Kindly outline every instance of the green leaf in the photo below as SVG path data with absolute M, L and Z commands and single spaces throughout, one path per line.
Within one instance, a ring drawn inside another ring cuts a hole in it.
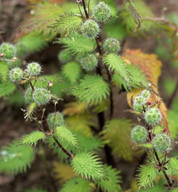
M 13 83 L 9 81 L 5 81 L 5 82 L 0 83 L 0 97 L 3 97 L 11 94 L 16 88 L 16 87 Z
M 22 137 L 21 142 L 23 144 L 28 145 L 32 145 L 36 146 L 38 141 L 40 140 L 44 140 L 46 136 L 45 135 L 43 132 L 39 131 L 33 131 L 33 132 L 29 134 Z
M 19 145 L 21 144 L 15 140 L 13 143 L 9 144 L 9 146 L 3 148 L 0 153 L 1 154 L 0 161 L 0 172 L 7 172 L 5 173 L 10 174 L 12 173 L 16 175 L 18 173 L 26 172 L 27 168 L 28 168 L 31 166 L 31 162 L 33 161 L 35 153 L 32 147 L 30 146 Z
M 75 32 L 80 29 L 82 22 L 82 20 L 80 16 L 76 15 L 71 12 L 67 12 L 60 16 L 60 17 L 57 21 L 56 19 L 56 23 L 52 25 L 52 28 L 56 28 L 54 29 L 57 30 L 62 36 L 67 35 L 73 32 Z
M 155 181 L 159 174 L 158 173 L 157 169 L 154 168 L 152 164 L 148 164 L 150 165 L 142 165 L 140 168 L 140 172 L 138 176 L 138 184 L 140 188 L 142 187 L 146 188 L 151 187 L 153 186 L 153 182 Z
M 98 75 L 92 75 L 94 76 L 88 75 L 87 75 L 81 80 L 80 84 L 73 89 L 73 95 L 77 97 L 81 102 L 85 102 L 89 105 L 94 105 L 100 103 L 105 99 L 106 99 L 107 95 L 109 95 L 109 87 L 107 83 Z
M 96 183 L 102 190 L 102 191 L 107 192 L 118 192 L 120 188 L 119 184 L 121 183 L 121 178 L 119 174 L 121 173 L 115 169 L 114 169 L 109 166 L 106 166 L 105 164 L 104 168 L 106 173 L 106 178 L 104 179 L 96 180 L 95 184 Z
M 119 56 L 115 54 L 108 54 L 110 55 L 106 55 L 103 60 L 106 65 L 107 65 L 110 70 L 115 72 L 124 80 L 127 85 L 129 85 L 128 82 L 129 84 L 131 80 L 130 79 L 130 74 L 129 74 L 127 66 L 123 59 Z
M 95 155 L 91 153 L 82 152 L 84 153 L 80 153 L 76 154 L 74 158 L 72 159 L 71 164 L 73 168 L 75 173 L 78 174 L 79 174 L 83 177 L 87 178 L 88 179 L 94 179 L 92 180 L 104 178 L 104 168 L 100 161 L 99 163 L 99 158 Z
M 177 112 L 173 110 L 169 110 L 168 113 L 168 118 L 169 128 L 171 133 L 170 137 L 171 135 L 171 138 L 176 139 L 178 134 L 178 130 L 177 117 Z
M 154 146 L 150 143 L 145 143 L 141 144 L 138 144 L 138 146 L 149 149 L 152 149 L 153 147 Z
M 0 79 L 1 77 L 2 81 L 6 81 L 7 79 L 8 74 L 9 70 L 9 69 L 8 65 L 6 61 L 0 61 Z
M 177 167 L 178 163 L 178 158 L 174 157 L 170 158 L 170 159 L 168 164 L 171 170 L 171 173 L 174 175 L 178 176 L 178 165 Z
M 67 125 L 63 125 L 59 127 L 56 127 L 56 134 L 58 138 L 63 139 L 72 145 L 75 146 L 77 145 L 77 141 L 74 135 L 66 126 Z
M 81 178 L 75 177 L 71 179 L 70 179 L 65 183 L 63 187 L 60 191 L 61 192 L 91 192 L 92 188 L 91 189 L 90 183 L 89 181 Z
M 71 83 L 75 83 L 80 76 L 81 70 L 80 65 L 78 63 L 74 62 L 70 62 L 70 63 L 65 64 L 62 69 L 62 73 L 65 77 L 71 81 Z
M 126 160 L 132 160 L 134 153 L 131 147 L 131 141 L 130 136 L 131 128 L 133 127 L 133 123 L 129 120 L 125 119 L 114 119 L 112 120 L 107 122 L 105 126 L 103 131 L 100 134 L 102 135 L 102 139 L 106 141 L 108 145 L 112 148 L 112 153 L 117 155 L 119 158 L 121 157 L 125 159 Z
M 57 43 L 65 44 L 64 45 L 64 46 L 66 49 L 74 54 L 82 54 L 90 52 L 93 52 L 96 47 L 96 43 L 95 41 L 85 37 L 82 35 L 77 34 L 79 33 L 76 33 L 72 34 L 65 38 L 58 39 Z

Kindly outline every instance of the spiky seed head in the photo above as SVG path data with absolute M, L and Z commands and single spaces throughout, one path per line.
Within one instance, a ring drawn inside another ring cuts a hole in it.
M 109 6 L 103 2 L 99 2 L 94 8 L 93 7 L 92 14 L 95 20 L 97 20 L 99 22 L 104 22 L 108 20 L 111 15 L 111 10 Z
M 169 136 L 168 135 L 164 133 L 159 133 L 161 134 L 157 134 L 154 138 L 152 142 L 154 147 L 155 147 L 155 149 L 161 152 L 163 152 L 169 149 L 171 144 L 171 140 Z
M 25 99 L 25 101 L 28 105 L 29 104 L 33 102 L 33 97 L 32 96 L 33 92 L 31 87 L 28 87 L 30 88 L 26 88 L 28 89 L 26 90 L 24 95 Z
M 92 39 L 96 37 L 98 35 L 99 31 L 99 26 L 94 20 L 90 19 L 88 20 L 82 25 L 81 30 L 82 34 L 86 37 L 88 38 L 92 38 Z
M 41 67 L 39 63 L 35 62 L 31 62 L 33 63 L 29 63 L 27 66 L 27 71 L 30 76 L 35 76 L 39 75 L 41 71 Z
M 106 39 L 104 43 L 103 48 L 106 53 L 117 53 L 120 49 L 120 44 L 118 40 L 113 38 L 110 38 Z
M 139 95 L 137 95 L 134 100 L 133 107 L 133 109 L 137 112 L 138 112 L 142 113 L 145 106 L 146 109 L 146 105 L 144 104 L 146 104 L 146 100 L 143 96 Z
M 144 117 L 147 123 L 151 125 L 155 125 L 159 123 L 162 117 L 161 113 L 158 108 L 154 108 L 156 107 L 152 108 L 149 108 L 151 109 L 147 110 Z
M 60 61 L 63 63 L 67 63 L 71 61 L 72 57 L 72 56 L 67 50 L 64 50 L 60 51 L 60 53 L 58 55 L 59 62 Z
M 33 90 L 33 94 L 32 96 L 34 101 L 38 106 L 47 104 L 50 100 L 52 96 L 50 92 L 51 91 L 46 90 L 48 89 L 42 88 L 35 88 L 34 92 Z
M 98 62 L 98 61 L 95 55 L 93 54 L 90 54 L 86 55 L 80 59 L 80 63 L 82 68 L 87 71 L 91 71 L 97 66 Z
M 59 126 L 63 125 L 64 121 L 63 119 L 63 115 L 59 112 L 58 113 L 57 111 L 55 116 L 55 112 L 53 113 L 48 114 L 47 119 L 48 124 L 50 128 L 53 128 L 53 121 L 54 123 L 54 128 L 58 126 Z M 54 120 L 55 117 L 55 122 Z
M 139 94 L 142 96 L 146 99 L 148 99 L 151 95 L 150 91 L 148 90 L 144 90 Z
M 142 125 L 138 125 L 134 127 L 131 131 L 131 137 L 134 142 L 139 143 L 144 143 L 147 139 L 148 133 L 145 127 L 141 126 Z
M 16 49 L 14 45 L 7 43 L 2 43 L 0 47 L 0 54 L 3 54 L 4 55 L 3 58 L 8 59 L 13 59 L 13 57 L 14 57 L 16 53 Z
M 12 69 L 11 69 L 9 73 L 9 77 L 12 82 L 18 82 L 22 79 L 23 75 L 23 72 L 21 68 L 17 67 L 16 67 Z

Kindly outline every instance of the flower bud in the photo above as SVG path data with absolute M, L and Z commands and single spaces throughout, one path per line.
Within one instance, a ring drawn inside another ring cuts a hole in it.
M 131 132 L 131 137 L 134 142 L 139 143 L 143 143 L 147 140 L 148 134 L 148 133 L 145 127 L 138 125 L 134 127 Z
M 137 112 L 138 112 L 142 113 L 144 108 L 146 108 L 146 104 L 145 106 L 146 102 L 146 100 L 143 96 L 139 95 L 137 95 L 134 100 L 133 107 L 133 109 Z
M 148 90 L 144 90 L 139 94 L 142 96 L 146 99 L 148 99 L 151 95 L 150 91 Z
M 2 43 L 0 47 L 0 54 L 3 54 L 3 58 L 8 59 L 13 59 L 13 57 L 14 57 L 16 53 L 16 49 L 14 45 L 7 43 Z
M 47 122 L 50 128 L 53 128 L 53 122 L 54 124 L 54 128 L 58 126 L 60 126 L 64 123 L 63 116 L 60 112 L 56 112 L 56 114 L 55 116 L 55 112 L 53 113 L 48 114 L 47 118 Z M 54 120 L 55 117 L 55 122 Z
M 82 25 L 81 30 L 82 33 L 85 37 L 90 38 L 94 38 L 98 35 L 99 31 L 99 26 L 94 20 L 90 19 L 88 20 Z
M 97 66 L 98 62 L 96 56 L 93 54 L 89 54 L 85 56 L 80 59 L 80 63 L 82 68 L 88 72 L 89 71 L 91 71 Z
M 159 133 L 161 134 L 157 134 L 154 138 L 152 142 L 154 147 L 155 147 L 155 149 L 161 152 L 163 152 L 169 149 L 171 144 L 171 140 L 169 136 L 168 135 L 164 133 Z
M 21 68 L 17 67 L 16 67 L 12 69 L 11 69 L 9 73 L 9 77 L 12 82 L 18 82 L 22 79 L 23 75 L 23 72 Z
M 95 19 L 99 22 L 105 22 L 111 15 L 111 10 L 109 6 L 103 2 L 98 3 L 94 8 L 93 7 L 92 14 L 94 18 Z
M 31 62 L 33 63 L 29 63 L 27 66 L 27 71 L 30 76 L 35 76 L 39 75 L 41 71 L 41 67 L 40 64 L 39 64 L 36 62 Z
M 155 125 L 158 124 L 162 117 L 161 113 L 158 108 L 152 108 L 148 110 L 147 110 L 145 114 L 145 119 L 147 123 L 151 125 Z
M 35 88 L 34 92 L 33 90 L 33 94 L 32 96 L 34 101 L 38 106 L 47 104 L 50 100 L 52 95 L 51 95 L 50 91 L 46 90 L 48 89 L 42 88 Z
M 104 43 L 103 48 L 106 53 L 117 53 L 120 49 L 120 45 L 119 41 L 113 38 L 110 38 L 106 39 Z

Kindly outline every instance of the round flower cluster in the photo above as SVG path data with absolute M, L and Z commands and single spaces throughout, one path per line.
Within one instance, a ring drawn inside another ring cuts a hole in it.
M 13 57 L 14 57 L 16 53 L 16 49 L 15 46 L 11 45 L 13 44 L 6 43 L 2 43 L 0 47 L 0 54 L 3 54 L 3 58 L 8 59 L 13 59 Z
M 105 22 L 111 15 L 111 10 L 109 6 L 103 2 L 101 2 L 97 4 L 92 11 L 92 14 L 95 20 L 97 20 L 99 22 Z
M 145 116 L 144 116 L 147 123 L 151 125 L 155 125 L 159 123 L 162 117 L 161 113 L 158 108 L 154 108 L 156 107 L 152 108 L 151 108 L 146 111 Z
M 90 19 L 88 20 L 82 25 L 81 30 L 82 33 L 85 37 L 90 38 L 94 38 L 98 35 L 99 31 L 99 26 L 94 20 Z
M 168 135 L 164 133 L 159 133 L 161 134 L 157 134 L 154 138 L 152 142 L 154 147 L 155 147 L 155 149 L 161 152 L 163 152 L 169 149 L 171 144 L 171 140 L 169 136 Z
M 32 94 L 33 100 L 38 106 L 47 104 L 51 99 L 52 95 L 51 95 L 50 91 L 44 88 L 35 88 L 34 92 L 33 90 L 33 96 Z
M 22 69 L 18 68 L 20 67 L 16 67 L 12 69 L 11 69 L 9 73 L 9 77 L 12 82 L 18 82 L 22 79 L 23 75 L 23 73 Z
M 63 63 L 67 63 L 71 61 L 72 57 L 72 55 L 66 50 L 62 50 L 58 55 L 58 59 Z
M 148 90 L 144 90 L 139 94 L 142 96 L 146 99 L 148 99 L 151 95 L 150 91 Z
M 53 128 L 53 125 L 54 123 L 54 127 L 60 126 L 64 123 L 63 116 L 60 112 L 58 112 L 54 113 L 56 112 L 48 114 L 47 118 L 47 122 L 50 128 Z M 55 117 L 55 121 L 54 119 Z
M 87 71 L 91 71 L 97 66 L 98 62 L 96 56 L 93 54 L 89 54 L 85 56 L 80 59 L 80 63 L 82 68 Z
M 40 64 L 39 64 L 36 62 L 31 62 L 33 63 L 29 63 L 27 66 L 27 71 L 30 76 L 35 76 L 39 75 L 41 71 L 41 67 Z
M 131 132 L 131 137 L 134 142 L 139 143 L 144 143 L 147 139 L 148 133 L 145 127 L 138 125 L 134 127 Z
M 103 47 L 104 51 L 108 53 L 117 53 L 120 49 L 120 45 L 119 41 L 113 38 L 109 38 L 105 40 Z

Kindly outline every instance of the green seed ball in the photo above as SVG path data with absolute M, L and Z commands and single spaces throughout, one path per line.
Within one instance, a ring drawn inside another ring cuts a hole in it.
M 134 142 L 139 143 L 143 143 L 147 140 L 148 134 L 148 133 L 145 127 L 138 125 L 139 126 L 135 126 L 131 131 L 131 137 Z
M 40 64 L 39 64 L 36 62 L 31 62 L 33 63 L 29 63 L 27 66 L 27 72 L 28 72 L 30 76 L 35 76 L 39 75 L 41 71 L 41 67 Z
M 80 63 L 82 68 L 88 72 L 91 71 L 97 66 L 98 62 L 98 61 L 95 55 L 93 54 L 89 54 L 85 56 L 80 59 Z
M 113 38 L 110 38 L 106 39 L 104 43 L 103 48 L 106 53 L 117 53 L 120 49 L 120 45 L 119 41 Z
M 2 45 L 1 43 L 0 50 L 0 54 L 4 54 L 3 58 L 8 59 L 13 59 L 13 57 L 14 57 L 16 53 L 16 49 L 14 45 L 7 43 L 3 43 Z
M 159 123 L 162 117 L 161 113 L 158 108 L 152 108 L 148 110 L 147 110 L 145 114 L 145 117 L 144 117 L 147 123 L 151 125 L 155 125 Z
M 71 61 L 72 57 L 71 53 L 66 50 L 62 50 L 58 55 L 59 62 L 60 61 L 63 63 L 67 63 Z
M 154 147 L 155 147 L 155 149 L 161 152 L 163 152 L 169 149 L 171 144 L 171 140 L 169 136 L 168 135 L 164 133 L 159 133 L 161 134 L 157 134 L 154 138 L 152 142 Z
M 135 97 L 133 105 L 133 109 L 137 112 L 141 112 L 139 113 L 143 112 L 143 109 L 147 107 L 146 106 L 145 103 L 146 105 L 146 100 L 143 96 L 139 95 Z
M 95 19 L 99 22 L 104 22 L 109 19 L 109 18 L 111 15 L 111 10 L 109 6 L 103 2 L 101 2 L 97 4 L 94 8 L 92 12 L 92 14 L 94 18 Z
M 88 20 L 82 25 L 81 30 L 82 33 L 85 37 L 90 38 L 94 38 L 98 35 L 99 31 L 99 26 L 94 20 L 90 19 Z
M 144 90 L 139 94 L 142 96 L 146 99 L 148 99 L 151 95 L 150 91 L 148 90 Z
M 53 128 L 53 121 L 54 123 L 54 127 L 60 126 L 64 123 L 63 116 L 60 112 L 56 112 L 56 116 L 55 115 L 55 113 L 52 113 L 48 114 L 47 119 L 48 124 L 50 128 Z M 55 121 L 54 122 L 54 117 L 55 117 Z
M 31 87 L 28 87 L 30 88 L 26 88 L 28 89 L 26 90 L 24 95 L 25 99 L 25 101 L 28 105 L 29 104 L 33 102 L 33 97 L 32 96 L 33 92 Z
M 9 73 L 9 77 L 12 82 L 18 82 L 22 79 L 23 75 L 23 72 L 21 68 L 17 67 L 16 67 L 12 69 L 11 69 Z
M 34 101 L 38 106 L 47 104 L 50 100 L 52 95 L 51 95 L 50 91 L 46 90 L 48 89 L 42 88 L 35 88 L 34 92 L 33 90 L 33 94 L 32 96 Z

